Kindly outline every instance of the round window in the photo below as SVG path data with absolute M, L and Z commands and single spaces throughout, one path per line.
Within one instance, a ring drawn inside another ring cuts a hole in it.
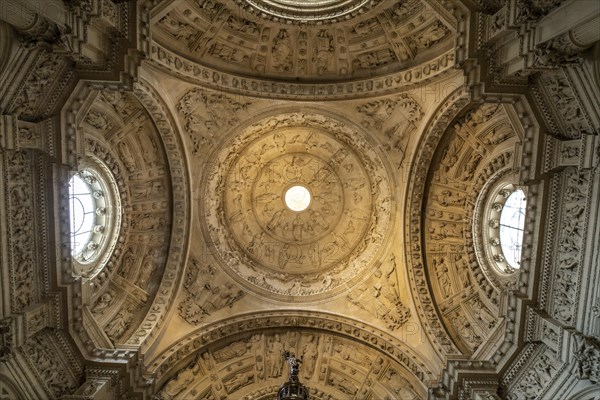
M 516 269 L 520 268 L 521 252 L 523 237 L 523 233 L 525 221 L 525 214 L 526 198 L 523 190 L 517 189 L 509 195 L 500 214 L 499 229 L 500 245 L 505 258 L 507 262 L 511 267 Z
M 488 260 L 500 274 L 511 274 L 520 268 L 521 260 L 521 254 L 525 221 L 526 199 L 526 194 L 524 190 L 511 183 L 501 182 L 490 191 L 490 195 L 485 205 L 483 222 L 484 226 L 482 231 L 484 250 Z
M 78 262 L 83 263 L 89 262 L 93 260 L 103 240 L 106 227 L 106 206 L 105 191 L 101 182 L 91 170 L 85 170 L 73 175 L 70 181 L 70 214 L 71 236 L 71 250 L 72 254 Z
M 120 214 L 114 211 L 120 205 L 116 190 L 116 185 L 110 178 L 109 174 L 100 166 L 87 166 L 80 171 L 74 174 L 69 181 L 70 237 L 71 254 L 75 262 L 76 273 L 87 276 L 104 263 L 107 258 L 106 251 L 108 244 L 114 237 L 120 225 Z

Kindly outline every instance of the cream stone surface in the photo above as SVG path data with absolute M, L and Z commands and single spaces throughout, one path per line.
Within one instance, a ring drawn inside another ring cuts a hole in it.
M 445 0 L 150 0 L 128 1 L 98 0 L 6 1 L 0 9 L 0 260 L 0 399 L 124 399 L 273 400 L 289 373 L 281 352 L 289 349 L 300 361 L 300 378 L 314 400 L 495 399 L 591 399 L 600 389 L 600 275 L 598 250 L 600 218 L 600 31 L 600 4 L 589 0 L 473 1 Z M 96 259 L 84 265 L 71 257 L 68 183 L 74 172 L 93 167 L 112 189 L 96 231 L 105 235 Z M 519 269 L 509 267 L 498 227 L 506 198 L 515 190 L 522 190 L 527 199 Z

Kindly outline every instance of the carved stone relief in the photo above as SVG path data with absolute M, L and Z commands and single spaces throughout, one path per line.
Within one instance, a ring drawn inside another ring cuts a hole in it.
M 162 68 L 184 76 L 193 82 L 215 90 L 226 90 L 233 93 L 239 94 L 273 98 L 314 100 L 315 98 L 324 99 L 361 98 L 367 95 L 384 94 L 394 90 L 402 90 L 416 85 L 429 83 L 439 76 L 447 75 L 454 72 L 455 55 L 453 50 L 448 51 L 430 61 L 407 69 L 392 75 L 369 78 L 365 77 L 351 82 L 342 83 L 318 83 L 320 84 L 289 82 L 266 82 L 258 78 L 242 77 L 209 67 L 204 67 L 181 56 L 158 43 L 154 43 L 151 48 L 154 61 Z M 259 54 L 254 61 L 253 69 L 257 71 L 264 70 L 265 57 Z M 340 76 L 347 76 L 349 65 L 340 54 L 339 71 Z M 302 73 L 308 67 L 306 58 L 298 56 L 298 74 Z M 299 51 L 307 45 L 303 35 L 299 34 Z M 268 42 L 268 36 L 260 38 Z M 266 44 L 260 48 L 268 48 Z
M 359 395 L 363 398 L 416 399 L 423 399 L 424 390 L 422 384 L 417 381 L 398 364 L 375 351 L 345 338 L 307 330 L 283 331 L 278 329 L 273 333 L 246 334 L 244 338 L 218 345 L 211 349 L 198 351 L 187 365 L 178 371 L 164 384 L 157 397 L 164 400 L 177 397 L 196 398 L 201 394 L 222 395 L 236 397 L 240 391 L 247 392 L 284 380 L 288 373 L 282 353 L 284 349 L 298 355 L 301 365 L 300 372 L 303 383 L 308 384 L 313 392 L 323 390 L 331 395 L 323 397 L 331 399 Z
M 513 400 L 522 399 L 533 399 L 544 398 L 544 392 L 549 385 L 562 369 L 562 364 L 549 349 L 542 346 L 538 349 L 534 350 L 530 349 L 525 352 L 530 354 L 529 359 L 521 364 L 522 368 L 516 373 L 516 377 L 513 380 L 508 391 L 507 399 Z M 505 377 L 504 384 L 507 384 L 507 379 L 512 372 Z
M 132 305 L 124 305 L 121 309 L 116 315 L 104 328 L 104 330 L 109 339 L 115 343 L 119 342 L 122 337 L 126 331 L 131 325 L 134 310 Z
M 395 163 L 398 169 L 403 165 L 406 149 L 408 142 L 417 129 L 424 114 L 420 105 L 409 95 L 404 94 L 394 98 L 372 101 L 357 107 L 356 110 L 363 115 L 362 125 L 374 133 L 378 134 L 384 145 L 384 147 L 395 159 Z
M 594 383 L 600 383 L 600 344 L 595 338 L 581 337 L 575 337 L 574 350 L 574 357 L 576 368 L 576 372 L 579 379 L 588 380 Z
M 393 331 L 398 329 L 410 319 L 411 315 L 410 309 L 401 301 L 398 285 L 395 256 L 392 256 L 389 261 L 375 271 L 372 277 L 347 296 L 347 299 L 356 306 L 371 313 L 375 317 L 383 322 L 389 330 Z
M 180 100 L 177 106 L 178 112 L 183 116 L 185 123 L 185 130 L 192 143 L 194 155 L 202 149 L 212 148 L 215 144 L 217 139 L 216 135 L 221 132 L 239 124 L 239 112 L 248 109 L 249 102 L 239 102 L 224 94 L 201 89 L 193 89 L 184 95 Z M 228 118 L 223 118 L 226 114 Z
M 39 300 L 42 285 L 39 281 L 38 270 L 38 257 L 35 244 L 37 240 L 36 229 L 39 225 L 39 220 L 36 214 L 36 191 L 32 193 L 31 188 L 36 186 L 34 179 L 34 172 L 36 168 L 36 161 L 33 154 L 25 151 L 9 151 L 4 153 L 5 187 L 7 191 L 6 213 L 11 216 L 10 224 L 8 228 L 9 237 L 8 256 L 11 261 L 9 265 L 10 271 L 10 308 L 13 313 L 19 313 L 32 304 Z
M 11 104 L 6 106 L 8 114 L 20 115 L 25 118 L 34 118 L 44 114 L 50 102 L 45 94 L 48 93 L 49 87 L 53 87 L 58 91 L 61 87 L 69 81 L 69 75 L 60 77 L 65 67 L 65 62 L 60 55 L 40 51 L 34 60 L 32 65 L 24 82 L 17 90 L 17 95 L 13 97 L 7 96 L 6 100 L 12 99 Z
M 476 273 L 478 269 L 490 270 L 486 261 L 476 257 L 472 234 L 472 217 L 481 218 L 474 208 L 477 197 L 481 191 L 481 185 L 476 184 L 478 175 L 486 175 L 481 181 L 486 182 L 496 170 L 503 168 L 504 162 L 494 158 L 495 146 L 517 137 L 504 109 L 500 104 L 484 104 L 470 111 L 451 128 L 443 147 L 439 151 L 438 160 L 431 172 L 432 180 L 426 207 L 426 217 L 422 225 L 425 235 L 426 255 L 432 287 L 440 308 L 448 324 L 462 342 L 472 351 L 477 349 L 496 324 L 495 309 L 497 302 L 497 289 L 492 289 L 480 273 Z M 480 287 L 490 301 L 484 303 L 477 297 L 469 297 Z M 499 286 L 497 280 L 492 272 L 484 275 L 492 278 L 491 285 Z
M 234 303 L 243 297 L 244 293 L 233 284 L 225 279 L 220 275 L 216 275 L 215 267 L 209 264 L 204 265 L 199 261 L 193 257 L 189 259 L 184 284 L 185 292 L 185 296 L 179 305 L 179 315 L 191 324 L 198 324 L 225 307 L 232 307 Z
M 315 316 L 314 312 L 285 312 L 264 312 L 262 317 L 243 315 L 228 319 L 229 323 L 223 326 L 222 322 L 206 324 L 204 329 L 178 342 L 161 354 L 156 355 L 149 369 L 155 373 L 160 382 L 165 382 L 165 375 L 172 377 L 174 367 L 181 364 L 182 359 L 192 353 L 205 353 L 208 348 L 213 355 L 212 362 L 227 364 L 241 368 L 256 363 L 255 375 L 260 383 L 269 379 L 280 384 L 283 373 L 283 358 L 271 359 L 269 348 L 277 349 L 282 345 L 297 355 L 311 354 L 311 343 L 315 344 L 318 353 L 314 371 L 310 379 L 314 382 L 325 382 L 328 374 L 323 374 L 319 363 L 328 363 L 330 353 L 342 371 L 344 364 L 355 363 L 365 374 L 365 369 L 372 368 L 373 373 L 380 374 L 384 365 L 383 360 L 390 358 L 401 365 L 400 370 L 411 373 L 404 376 L 416 390 L 427 379 L 433 375 L 426 362 L 419 355 L 396 338 L 373 327 L 349 319 L 333 317 L 327 313 L 325 320 Z M 269 355 L 253 360 L 250 349 L 258 347 L 267 350 Z M 371 349 L 380 349 L 381 357 L 369 356 Z M 252 331 L 266 333 L 263 339 L 257 340 Z M 370 350 L 361 350 L 365 344 Z M 290 332 L 284 334 L 279 328 Z M 270 375 L 282 374 L 276 378 Z M 240 363 L 240 358 L 248 360 Z M 353 335 L 347 341 L 348 335 Z M 231 338 L 221 342 L 225 338 Z
M 424 60 L 452 36 L 452 32 L 418 1 L 413 0 L 402 2 L 402 10 L 393 3 L 381 2 L 380 13 L 351 25 L 335 23 L 330 27 L 308 24 L 314 13 L 300 25 L 283 24 L 277 19 L 269 21 L 259 18 L 266 15 L 264 10 L 257 15 L 242 13 L 237 9 L 221 5 L 199 3 L 188 0 L 178 5 L 158 21 L 155 39 L 160 44 L 181 54 L 186 54 L 190 61 L 252 76 L 260 74 L 290 78 L 300 76 L 304 79 L 327 77 L 331 79 L 347 76 L 365 76 L 378 69 L 383 72 L 396 71 Z
M 562 70 L 547 72 L 540 76 L 539 81 L 534 93 L 543 112 L 546 121 L 551 131 L 556 135 L 572 139 L 579 139 L 582 134 L 592 134 L 593 132 L 587 116 L 572 88 L 568 78 Z M 559 114 L 562 118 L 556 118 Z
M 87 113 L 82 124 L 86 133 L 86 153 L 97 158 L 110 170 L 117 184 L 124 218 L 123 227 L 109 257 L 104 257 L 104 262 L 87 275 L 92 291 L 90 310 L 99 325 L 114 344 L 124 342 L 143 317 L 143 310 L 150 308 L 150 301 L 158 291 L 158 284 L 152 280 L 165 268 L 167 248 L 165 238 L 169 237 L 171 226 L 170 204 L 171 200 L 169 196 L 170 178 L 166 171 L 167 165 L 162 143 L 155 126 L 138 100 L 132 94 L 105 90 L 99 92 Z M 100 132 L 104 140 L 89 132 L 91 128 Z
M 0 321 L 0 362 L 8 362 L 12 355 L 13 347 L 15 343 L 12 325 L 14 324 L 12 318 L 5 318 Z
M 356 132 L 332 119 L 321 115 L 294 113 L 266 119 L 242 131 L 213 162 L 220 167 L 218 171 L 208 171 L 208 191 L 217 195 L 207 197 L 204 208 L 208 224 L 208 231 L 227 270 L 254 288 L 281 295 L 308 296 L 330 291 L 351 280 L 369 264 L 385 239 L 390 218 L 391 198 L 387 174 L 376 153 Z M 294 184 L 304 185 L 310 191 L 312 200 L 306 211 L 296 212 L 286 207 L 283 197 L 287 189 Z
M 590 177 L 589 173 L 579 173 L 575 167 L 568 167 L 561 174 L 560 184 L 563 188 L 563 192 L 560 215 L 556 223 L 557 227 L 556 249 L 558 250 L 553 263 L 552 290 L 549 291 L 551 316 L 568 326 L 573 326 L 579 302 L 579 289 L 581 254 L 585 236 L 585 222 L 587 218 L 588 196 Z
M 82 371 L 82 367 L 72 353 L 67 347 L 65 340 L 56 331 L 46 330 L 39 333 L 26 341 L 20 349 L 23 354 L 36 372 L 39 383 L 44 385 L 43 390 L 51 396 L 57 398 L 64 394 L 70 393 L 79 386 L 78 382 Z

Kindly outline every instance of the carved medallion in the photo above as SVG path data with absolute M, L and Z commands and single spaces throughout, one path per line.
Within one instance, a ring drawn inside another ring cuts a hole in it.
M 373 260 L 387 235 L 390 218 L 390 192 L 387 174 L 379 158 L 370 146 L 358 133 L 334 120 L 323 116 L 296 113 L 274 117 L 251 126 L 223 148 L 213 164 L 220 166 L 215 173 L 209 172 L 208 190 L 212 195 L 206 196 L 205 213 L 208 223 L 208 233 L 228 271 L 237 279 L 262 292 L 287 296 L 311 296 L 333 290 L 355 279 Z M 306 196 L 305 203 L 297 208 L 286 203 L 286 196 L 293 186 Z

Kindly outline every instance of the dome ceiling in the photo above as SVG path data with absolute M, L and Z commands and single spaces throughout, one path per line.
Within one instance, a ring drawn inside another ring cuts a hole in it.
M 231 2 L 216 3 L 209 0 L 181 1 L 162 14 L 153 33 L 153 39 L 161 46 L 194 63 L 217 70 L 237 75 L 297 82 L 345 81 L 394 73 L 431 60 L 452 46 L 454 34 L 422 1 L 409 0 L 401 2 L 366 2 L 362 0 L 336 0 L 304 2 L 285 0 L 254 0 L 238 4 Z
M 585 221 L 597 216 L 597 137 L 559 128 L 550 98 L 578 114 L 564 123 L 591 125 L 599 116 L 589 110 L 595 64 L 581 51 L 581 65 L 555 59 L 562 39 L 584 41 L 600 15 L 589 17 L 568 1 L 544 18 L 531 6 L 510 2 L 490 8 L 481 1 L 439 0 L 186 0 L 130 1 L 105 0 L 93 2 L 57 1 L 65 10 L 50 18 L 43 9 L 31 10 L 32 26 L 12 15 L 13 29 L 0 21 L 2 82 L 0 138 L 4 194 L 0 219 L 8 224 L 3 244 L 3 302 L 0 398 L 81 398 L 271 400 L 289 374 L 281 350 L 288 350 L 303 362 L 299 373 L 313 400 L 380 400 L 494 397 L 570 398 L 590 376 L 576 376 L 596 334 L 589 294 L 595 273 L 589 251 L 597 234 Z M 76 201 L 85 194 L 92 222 L 85 248 L 97 252 L 78 263 L 70 250 L 78 233 L 69 228 Z M 509 241 L 502 237 L 502 216 L 518 215 L 521 221 Z M 74 176 L 89 178 L 85 193 L 66 189 Z M 505 268 L 508 242 L 519 268 Z M 512 211 L 508 199 L 519 191 L 521 202 Z M 36 31 L 47 23 L 57 38 Z M 559 16 L 570 17 L 555 28 Z
M 391 189 L 390 180 L 381 160 L 372 147 L 352 126 L 320 114 L 304 113 L 283 113 L 252 124 L 223 146 L 213 163 L 220 166 L 218 171 L 209 173 L 204 204 L 208 233 L 228 271 L 252 286 L 273 294 L 301 298 L 328 292 L 350 282 L 373 261 L 390 230 Z M 298 212 L 289 208 L 284 201 L 286 191 L 295 184 L 307 188 L 312 199 L 306 210 Z

